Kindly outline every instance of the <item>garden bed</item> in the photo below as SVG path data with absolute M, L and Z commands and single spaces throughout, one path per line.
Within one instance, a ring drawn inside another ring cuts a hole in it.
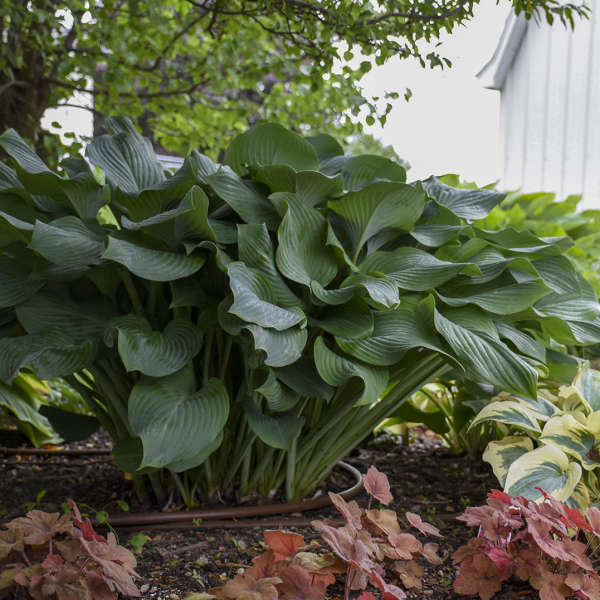
M 449 553 L 465 542 L 474 532 L 454 519 L 469 505 L 483 504 L 487 492 L 497 484 L 487 465 L 464 456 L 454 456 L 443 447 L 440 440 L 428 431 L 419 431 L 415 440 L 407 448 L 390 440 L 363 446 L 347 460 L 363 473 L 373 464 L 388 476 L 395 501 L 391 507 L 400 513 L 407 511 L 416 512 L 439 527 L 444 537 L 441 541 L 441 552 Z M 255 527 L 204 528 L 187 531 L 147 531 L 149 538 L 138 558 L 139 585 L 146 600 L 183 600 L 187 592 L 198 592 L 221 584 L 261 551 L 264 522 L 257 519 Z M 120 511 L 117 501 L 126 501 L 133 511 L 141 509 L 134 497 L 130 484 L 111 462 L 109 457 L 97 456 L 66 457 L 62 456 L 17 456 L 0 456 L 0 478 L 5 484 L 0 491 L 0 509 L 6 518 L 23 514 L 26 503 L 35 503 L 40 493 L 46 491 L 39 500 L 40 508 L 47 511 L 59 510 L 66 498 L 71 497 L 90 510 L 105 510 L 112 514 Z M 409 594 L 410 598 L 454 599 L 465 598 L 454 593 L 451 586 L 455 571 L 449 558 L 441 567 L 428 567 L 423 582 L 423 589 Z M 501 600 L 537 598 L 537 593 L 529 592 L 527 587 L 507 587 L 495 597 Z M 299 515 L 280 517 L 282 525 L 294 518 L 339 518 L 335 510 L 322 510 Z M 333 474 L 329 483 L 332 489 L 342 489 L 348 482 L 341 471 Z M 318 537 L 310 527 L 295 528 L 285 526 L 312 540 Z M 100 448 L 107 441 L 101 436 L 96 436 L 88 444 Z M 269 518 L 267 528 L 278 528 L 279 517 Z M 332 597 L 343 595 L 342 585 L 332 590 Z M 133 534 L 121 534 L 122 544 Z M 360 504 L 365 498 L 357 498 Z

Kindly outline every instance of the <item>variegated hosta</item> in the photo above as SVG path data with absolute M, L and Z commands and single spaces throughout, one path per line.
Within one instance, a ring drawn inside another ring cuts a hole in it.
M 584 363 L 571 385 L 552 390 L 540 390 L 536 400 L 503 394 L 481 411 L 474 420 L 474 424 L 491 421 L 503 424 L 509 434 L 497 441 L 490 441 L 483 458 L 492 465 L 495 475 L 510 495 L 521 495 L 533 499 L 542 499 L 539 487 L 549 492 L 560 501 L 565 501 L 584 510 L 592 503 L 600 504 L 600 372 L 590 368 L 588 363 Z
M 407 184 L 402 166 L 372 155 L 348 157 L 334 139 L 322 135 L 305 139 L 274 124 L 261 124 L 232 141 L 222 165 L 194 151 L 175 174 L 166 174 L 146 141 L 125 118 L 106 121 L 113 134 L 94 139 L 87 148 L 88 161 L 68 158 L 60 174 L 53 173 L 12 130 L 0 135 L 0 145 L 15 162 L 14 170 L 0 162 L 0 304 L 3 327 L 0 342 L 0 379 L 9 387 L 20 372 L 34 372 L 39 378 L 66 377 L 80 391 L 114 439 L 117 464 L 138 475 L 148 474 L 155 493 L 175 484 L 189 503 L 197 490 L 265 494 L 284 487 L 290 499 L 307 493 L 384 418 L 421 386 L 451 367 L 463 369 L 469 378 L 535 398 L 538 374 L 551 357 L 544 348 L 548 342 L 575 345 L 600 341 L 599 308 L 595 294 L 562 254 L 572 243 L 567 237 L 543 238 L 510 229 L 491 232 L 475 226 L 504 196 L 488 190 L 451 188 L 435 179 Z

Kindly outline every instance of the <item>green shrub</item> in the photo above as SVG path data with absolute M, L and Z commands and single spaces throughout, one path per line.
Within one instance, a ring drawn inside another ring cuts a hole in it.
M 509 228 L 490 232 L 474 225 L 505 197 L 501 193 L 478 189 L 458 190 L 435 179 L 406 184 L 404 168 L 388 159 L 370 155 L 347 157 L 334 139 L 323 135 L 305 139 L 275 124 L 261 124 L 232 141 L 222 166 L 193 151 L 176 174 L 166 174 L 146 141 L 126 119 L 108 119 L 112 134 L 95 138 L 86 149 L 93 171 L 83 159 L 67 159 L 60 174 L 52 173 L 12 130 L 0 135 L 0 146 L 15 160 L 15 171 L 0 163 L 0 306 L 4 316 L 0 352 L 0 395 L 5 394 L 19 372 L 32 372 L 41 379 L 67 377 L 114 439 L 116 464 L 135 475 L 140 494 L 148 480 L 159 498 L 174 484 L 189 505 L 198 491 L 228 495 L 271 494 L 283 488 L 290 499 L 310 493 L 324 476 L 383 420 L 426 383 L 457 366 L 472 380 L 535 399 L 538 374 L 553 371 L 556 352 L 545 350 L 550 344 L 590 344 L 600 340 L 599 306 L 594 292 L 563 255 L 573 244 L 568 237 L 541 238 Z

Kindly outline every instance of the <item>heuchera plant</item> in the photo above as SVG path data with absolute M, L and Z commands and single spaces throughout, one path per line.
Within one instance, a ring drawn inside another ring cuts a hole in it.
M 401 530 L 395 511 L 387 509 L 371 508 L 373 498 L 387 506 L 393 499 L 387 477 L 372 466 L 364 478 L 364 486 L 370 497 L 368 509 L 363 509 L 354 501 L 347 502 L 338 494 L 330 493 L 331 500 L 347 522 L 343 527 L 335 527 L 323 521 L 314 521 L 313 525 L 321 534 L 324 540 L 346 564 L 345 600 L 349 598 L 352 590 L 365 590 L 369 584 L 379 588 L 384 600 L 394 600 L 407 598 L 401 586 L 420 589 L 424 568 L 414 559 L 422 557 L 432 564 L 440 564 L 444 561 L 437 553 L 438 545 L 434 543 L 422 544 L 416 537 Z M 410 525 L 424 534 L 441 537 L 437 528 L 422 521 L 418 515 L 407 512 L 406 517 Z M 360 596 L 365 600 L 373 597 L 368 591 Z
M 520 496 L 514 497 L 495 489 L 488 496 L 487 505 L 467 508 L 459 519 L 479 528 L 478 536 L 471 539 L 454 553 L 453 561 L 461 566 L 454 583 L 455 592 L 466 595 L 477 594 L 483 600 L 488 600 L 501 589 L 502 583 L 514 577 L 527 582 L 539 592 L 540 600 L 562 600 L 573 595 L 584 600 L 600 599 L 600 577 L 595 570 L 600 532 L 600 510 L 592 506 L 584 516 L 581 512 L 558 501 L 541 489 L 545 501 L 537 503 Z
M 228 600 L 242 599 L 255 600 L 299 599 L 314 600 L 325 598 L 325 589 L 336 581 L 334 574 L 344 572 L 345 565 L 331 553 L 319 554 L 308 551 L 319 544 L 306 545 L 302 536 L 295 533 L 278 530 L 268 530 L 263 533 L 267 551 L 253 559 L 253 566 L 241 573 L 221 587 L 211 589 L 208 593 L 193 594 L 187 595 L 186 600 L 207 600 L 213 598 Z
M 335 573 L 346 573 L 344 599 L 348 600 L 353 590 L 362 590 L 358 600 L 375 600 L 375 596 L 365 588 L 370 584 L 380 589 L 384 600 L 401 600 L 407 597 L 400 585 L 409 588 L 420 588 L 424 569 L 414 559 L 421 556 L 434 565 L 444 561 L 437 553 L 438 545 L 433 543 L 423 544 L 412 535 L 401 530 L 396 513 L 387 509 L 371 508 L 373 498 L 386 505 L 393 499 L 387 477 L 371 466 L 364 479 L 364 487 L 371 497 L 367 509 L 361 509 L 355 501 L 347 502 L 338 494 L 330 493 L 331 500 L 346 520 L 346 526 L 336 527 L 323 521 L 316 521 L 312 523 L 335 553 L 317 553 L 308 551 L 319 547 L 315 541 L 306 546 L 302 535 L 281 531 L 265 531 L 264 538 L 267 551 L 253 560 L 254 565 L 220 587 L 211 589 L 208 593 L 190 594 L 185 600 L 299 600 L 324 600 L 327 587 L 335 582 Z M 439 531 L 415 514 L 405 513 L 409 523 L 424 534 L 440 537 Z
M 118 544 L 112 531 L 105 537 L 95 532 L 88 518 L 83 519 L 75 503 L 69 499 L 73 512 L 62 515 L 35 510 L 28 512 L 26 516 L 10 521 L 0 533 L 0 598 L 31 598 L 35 600 L 116 600 L 118 593 L 131 597 L 140 597 L 140 593 L 131 577 L 138 577 L 135 572 L 136 560 L 131 552 Z

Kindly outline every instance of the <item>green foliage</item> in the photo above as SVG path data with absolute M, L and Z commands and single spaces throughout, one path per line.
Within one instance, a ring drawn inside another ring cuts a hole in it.
M 39 119 L 46 108 L 66 104 L 77 90 L 93 98 L 95 116 L 102 118 L 121 105 L 164 147 L 185 155 L 193 148 L 209 149 L 214 160 L 224 140 L 260 119 L 273 119 L 301 130 L 318 127 L 348 133 L 356 132 L 359 114 L 366 112 L 366 121 L 384 124 L 398 92 L 390 89 L 382 98 L 374 98 L 359 84 L 365 73 L 393 57 L 414 58 L 433 68 L 450 66 L 450 60 L 440 55 L 432 42 L 471 21 L 477 0 L 445 0 L 434 5 L 428 0 L 385 0 L 374 4 L 369 0 L 340 3 L 336 0 L 305 1 L 293 0 L 239 0 L 209 3 L 192 0 L 173 0 L 167 4 L 148 0 L 89 2 L 83 0 L 41 1 L 33 3 L 6 1 L 0 9 L 1 43 L 0 54 L 0 131 L 11 126 L 33 142 L 43 156 L 57 157 L 56 139 L 40 131 Z M 529 17 L 559 19 L 565 24 L 590 11 L 573 3 L 562 4 L 551 0 L 512 0 L 513 8 Z M 75 153 L 81 148 L 77 140 L 70 149 Z
M 331 468 L 420 387 L 454 367 L 470 379 L 528 397 L 536 397 L 538 372 L 547 372 L 547 345 L 596 343 L 600 338 L 600 308 L 593 290 L 562 255 L 572 245 L 568 237 L 542 238 L 512 229 L 491 232 L 473 225 L 505 197 L 491 190 L 451 188 L 434 178 L 407 185 L 403 167 L 377 155 L 347 157 L 334 139 L 323 135 L 305 139 L 271 122 L 257 126 L 233 140 L 221 165 L 194 151 L 174 175 L 164 173 L 149 144 L 127 119 L 109 119 L 112 134 L 96 138 L 88 147 L 88 159 L 103 172 L 94 171 L 82 160 L 69 160 L 59 174 L 51 171 L 12 130 L 0 135 L 0 145 L 15 160 L 16 172 L 5 166 L 0 187 L 4 210 L 0 215 L 1 257 L 15 268 L 0 276 L 7 315 L 0 346 L 0 379 L 9 387 L 20 373 L 32 373 L 42 379 L 66 377 L 114 439 L 114 456 L 119 467 L 133 474 L 141 495 L 146 475 L 158 497 L 174 485 L 189 505 L 195 502 L 196 492 L 244 496 L 257 492 L 266 495 L 283 488 L 290 499 L 310 493 Z
M 131 552 L 118 544 L 112 532 L 105 538 L 94 531 L 89 520 L 83 519 L 76 505 L 69 500 L 72 511 L 62 515 L 32 510 L 24 517 L 14 519 L 4 525 L 0 533 L 0 598 L 28 598 L 43 600 L 77 598 L 97 598 L 116 599 L 121 594 L 126 597 L 141 597 L 140 593 L 131 578 L 138 576 L 135 572 L 136 560 Z
M 480 457 L 487 444 L 494 436 L 493 427 L 488 423 L 483 423 L 475 427 L 471 427 L 471 422 L 476 415 L 489 401 L 493 394 L 489 386 L 483 386 L 467 380 L 437 380 L 425 386 L 404 403 L 380 425 L 384 428 L 394 430 L 399 427 L 422 424 L 441 436 L 448 448 L 457 453 L 467 452 L 474 457 Z
M 474 420 L 473 424 L 492 421 L 506 426 L 502 439 L 490 442 L 483 458 L 492 465 L 495 475 L 509 494 L 516 494 L 535 499 L 541 498 L 540 487 L 551 493 L 558 499 L 586 510 L 590 503 L 600 504 L 600 488 L 599 483 L 600 469 L 600 372 L 590 368 L 588 364 L 584 362 L 572 385 L 539 390 L 537 400 L 526 399 L 503 394 L 483 409 Z

